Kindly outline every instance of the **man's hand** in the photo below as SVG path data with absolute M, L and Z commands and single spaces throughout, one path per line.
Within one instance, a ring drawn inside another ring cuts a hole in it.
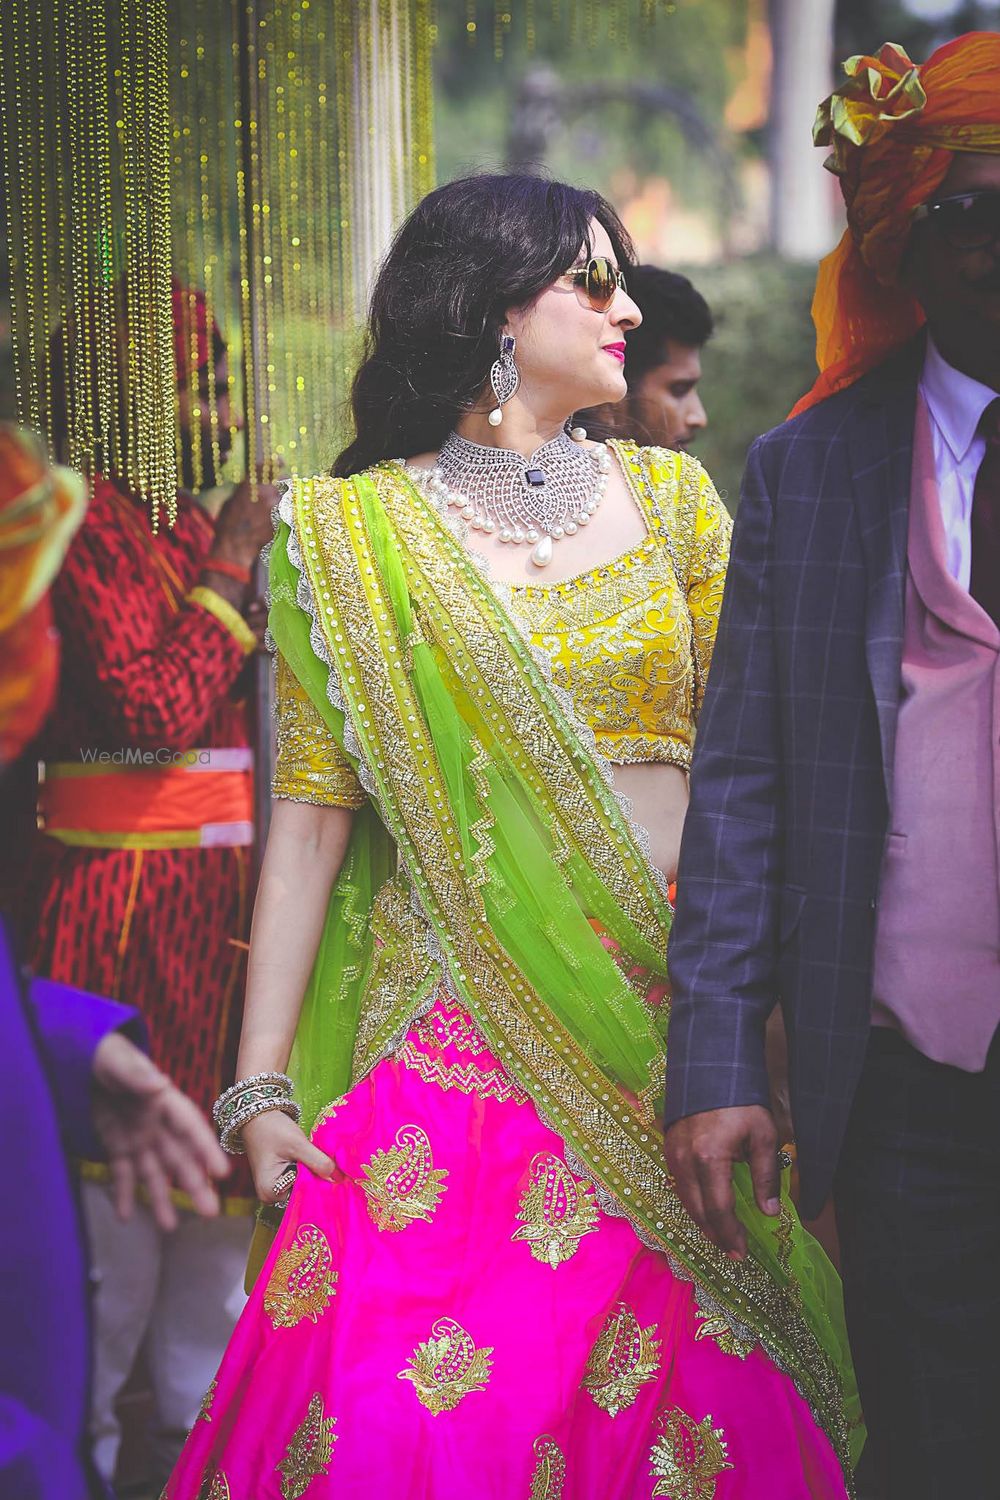
M 266 654 L 265 637 L 268 620 L 268 608 L 265 600 L 261 598 L 253 598 L 245 607 L 243 611 L 243 617 L 257 638 L 259 651 Z
M 273 537 L 271 513 L 278 500 L 277 485 L 260 483 L 256 486 L 256 500 L 249 481 L 244 481 L 236 487 L 220 511 L 216 524 L 212 550 L 204 566 L 210 569 L 213 555 L 241 566 L 253 568 L 261 550 Z
M 94 1057 L 94 1125 L 108 1155 L 116 1210 L 123 1220 L 132 1213 L 138 1183 L 145 1187 L 156 1222 L 165 1230 L 175 1229 L 179 1218 L 170 1196 L 172 1187 L 186 1192 L 198 1213 L 209 1218 L 219 1212 L 219 1198 L 212 1183 L 227 1176 L 230 1167 L 207 1120 L 193 1103 L 121 1032 L 111 1032 L 101 1040 Z
M 271 513 L 278 500 L 277 486 L 258 483 L 256 501 L 249 481 L 239 484 L 224 505 L 217 518 L 212 546 L 202 565 L 200 581 L 218 593 L 244 615 L 259 641 L 263 641 L 263 628 L 250 612 L 262 613 L 266 624 L 266 608 L 260 600 L 247 599 L 254 582 L 254 569 L 263 547 L 273 539 Z M 243 584 L 226 570 L 234 566 L 248 571 L 251 580 Z M 223 571 L 212 567 L 217 560 Z
M 667 1163 L 686 1211 L 709 1239 L 735 1259 L 745 1258 L 747 1246 L 745 1229 L 736 1214 L 732 1174 L 735 1162 L 748 1161 L 756 1200 L 761 1211 L 771 1217 L 778 1215 L 780 1186 L 777 1131 L 770 1111 L 759 1105 L 705 1111 L 677 1120 L 667 1131 L 665 1145 Z

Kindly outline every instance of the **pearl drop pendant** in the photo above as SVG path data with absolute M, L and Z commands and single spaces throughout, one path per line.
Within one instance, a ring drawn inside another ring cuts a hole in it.
M 546 566 L 552 560 L 553 550 L 553 541 L 551 536 L 544 534 L 533 549 L 531 555 L 531 561 L 539 568 Z
M 502 424 L 503 416 L 501 408 L 497 407 L 490 412 L 488 416 L 489 425 L 493 427 L 497 427 Z
M 569 434 L 572 440 L 578 443 L 583 443 L 587 438 L 587 429 L 582 426 L 576 426 L 571 429 Z

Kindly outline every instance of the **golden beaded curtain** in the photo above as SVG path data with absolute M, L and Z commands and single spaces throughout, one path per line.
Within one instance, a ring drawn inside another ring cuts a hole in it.
M 212 442 L 188 442 L 196 490 L 281 465 L 290 470 L 326 468 L 342 435 L 356 330 L 369 276 L 401 214 L 432 184 L 430 0 L 171 0 L 53 0 L 4 0 L 0 8 L 0 76 L 14 346 L 20 414 L 82 471 L 111 470 L 172 517 L 181 451 L 173 338 L 171 277 L 187 289 L 191 346 L 180 363 L 193 430 L 206 402 Z M 218 391 L 198 374 L 196 295 L 204 294 L 209 329 L 217 323 L 228 346 L 230 443 L 220 443 Z
M 231 410 L 245 420 L 246 451 L 234 445 L 231 472 L 196 475 L 201 485 L 277 464 L 292 472 L 326 469 L 343 437 L 355 342 L 367 281 L 399 218 L 432 183 L 429 0 L 364 0 L 353 4 L 316 0 L 174 0 L 170 14 L 174 266 L 182 283 L 203 290 L 230 347 Z
M 113 467 L 158 508 L 173 505 L 175 492 L 173 359 L 170 300 L 170 207 L 166 0 L 5 0 L 0 9 L 2 108 L 12 326 L 19 415 L 25 423 L 48 434 L 75 468 Z
M 181 449 L 170 278 L 188 289 L 192 348 L 183 352 L 194 488 L 201 489 L 248 474 L 325 469 L 347 431 L 346 407 L 356 339 L 371 276 L 401 215 L 433 182 L 431 66 L 434 40 L 444 25 L 462 27 L 471 46 L 487 42 L 499 55 L 515 24 L 533 45 L 536 0 L 362 0 L 170 0 L 0 0 L 0 81 L 14 349 L 21 420 L 44 431 L 75 468 L 118 472 L 159 511 L 173 515 Z M 547 0 L 559 23 L 598 46 L 677 8 L 670 0 Z M 209 330 L 216 321 L 228 346 L 229 442 L 220 443 L 219 391 L 198 376 L 196 294 L 205 296 Z M 206 402 L 211 442 L 200 442 L 201 402 Z

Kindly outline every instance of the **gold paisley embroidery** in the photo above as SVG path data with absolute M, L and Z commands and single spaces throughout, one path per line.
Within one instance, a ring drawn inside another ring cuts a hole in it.
M 397 1130 L 394 1146 L 385 1151 L 377 1151 L 362 1170 L 367 1178 L 360 1183 L 367 1197 L 369 1214 L 379 1231 L 401 1231 L 416 1220 L 430 1221 L 444 1191 L 443 1180 L 448 1174 L 446 1170 L 434 1168 L 431 1146 L 426 1134 L 419 1126 L 408 1124 Z
M 555 1440 L 545 1434 L 534 1441 L 533 1450 L 539 1460 L 532 1474 L 529 1500 L 562 1500 L 566 1469 L 566 1465 L 564 1455 Z
M 336 1435 L 333 1431 L 336 1418 L 324 1418 L 324 1404 L 321 1394 L 315 1393 L 310 1400 L 306 1415 L 290 1441 L 285 1456 L 277 1466 L 277 1471 L 282 1475 L 280 1487 L 283 1500 L 300 1500 L 314 1478 L 327 1475 L 327 1466 L 331 1460 Z
M 211 1423 L 212 1419 L 210 1414 L 218 1384 L 217 1378 L 214 1378 L 210 1383 L 203 1397 L 196 1420 L 204 1420 Z
M 214 1470 L 210 1464 L 206 1469 L 196 1500 L 231 1500 L 230 1488 L 225 1474 L 220 1470 Z
M 511 1237 L 514 1242 L 527 1240 L 533 1258 L 555 1269 L 574 1255 L 583 1236 L 597 1230 L 600 1213 L 593 1198 L 593 1184 L 573 1177 L 563 1161 L 551 1153 L 539 1151 L 531 1162 L 531 1182 L 519 1201 L 517 1216 L 523 1224 Z
M 315 1324 L 334 1296 L 337 1274 L 332 1267 L 332 1253 L 326 1235 L 314 1224 L 303 1224 L 276 1260 L 264 1295 L 264 1311 L 271 1319 L 274 1329 L 294 1327 L 306 1317 Z
M 666 1500 L 714 1500 L 717 1476 L 734 1468 L 727 1460 L 726 1442 L 722 1430 L 713 1428 L 710 1414 L 698 1423 L 677 1407 L 662 1413 L 658 1424 L 661 1430 L 651 1449 L 651 1472 L 658 1480 L 650 1497 L 662 1497 Z
M 695 1342 L 700 1341 L 705 1338 L 714 1338 L 722 1352 L 744 1360 L 756 1346 L 757 1340 L 752 1332 L 736 1333 L 721 1315 L 703 1313 L 699 1310 L 697 1315 L 699 1319 L 695 1332 Z
M 643 1329 L 632 1310 L 625 1302 L 619 1302 L 609 1314 L 589 1355 L 582 1383 L 597 1405 L 612 1417 L 632 1406 L 642 1385 L 653 1379 L 659 1367 L 659 1341 L 653 1337 L 655 1324 Z
M 504 1071 L 499 1065 L 482 1070 L 473 1063 L 466 1064 L 449 1063 L 441 1057 L 429 1055 L 407 1040 L 398 1054 L 401 1064 L 419 1075 L 423 1081 L 446 1090 L 454 1088 L 484 1100 L 494 1099 L 501 1103 L 512 1101 L 520 1105 L 529 1102 L 529 1097 Z
M 419 1401 L 434 1415 L 453 1410 L 467 1394 L 485 1389 L 492 1369 L 489 1357 L 494 1351 L 493 1346 L 478 1348 L 464 1328 L 454 1320 L 446 1317 L 437 1320 L 432 1327 L 430 1338 L 417 1346 L 409 1360 L 410 1368 L 398 1372 L 398 1378 L 412 1381 Z

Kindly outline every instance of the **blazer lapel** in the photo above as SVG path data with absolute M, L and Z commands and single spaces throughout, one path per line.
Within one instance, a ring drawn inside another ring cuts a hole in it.
M 917 388 L 923 350 L 922 338 L 901 357 L 880 370 L 866 387 L 849 428 L 855 503 L 868 577 L 865 630 L 866 656 L 878 717 L 886 792 L 891 807 L 894 752 L 901 677 L 908 522 Z

